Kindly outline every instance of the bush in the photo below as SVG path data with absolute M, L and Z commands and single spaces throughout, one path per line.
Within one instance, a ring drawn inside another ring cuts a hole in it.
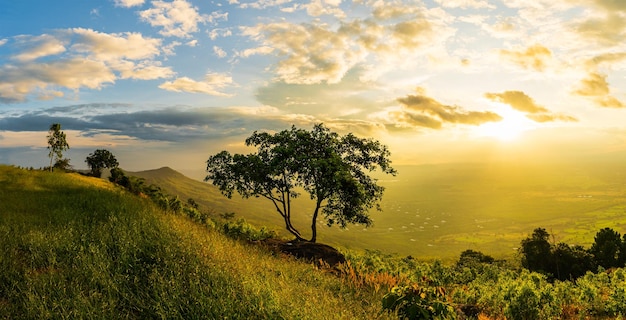
M 444 287 L 421 287 L 414 284 L 410 286 L 399 286 L 392 288 L 391 292 L 384 296 L 382 301 L 383 309 L 397 314 L 400 319 L 456 319 L 456 314 L 454 309 L 447 301 Z
M 265 227 L 258 229 L 246 222 L 246 220 L 242 218 L 235 221 L 229 221 L 223 224 L 222 228 L 224 233 L 228 236 L 235 239 L 254 241 L 263 240 L 271 238 L 276 238 L 277 236 L 276 232 Z

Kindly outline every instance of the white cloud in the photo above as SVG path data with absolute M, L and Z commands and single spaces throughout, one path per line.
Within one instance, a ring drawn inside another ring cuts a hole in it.
M 19 65 L 19 67 L 8 65 L 0 67 L 0 101 L 9 102 L 15 102 L 24 101 L 27 95 L 31 93 L 44 93 L 54 91 L 54 87 L 63 87 L 76 90 L 82 87 L 93 89 L 100 89 L 105 83 L 115 83 L 116 77 L 110 68 L 101 61 L 79 57 L 67 59 L 43 63 L 32 62 Z
M 62 88 L 77 91 L 82 88 L 101 89 L 104 85 L 115 83 L 116 79 L 136 79 L 145 80 L 171 77 L 175 75 L 170 67 L 163 67 L 160 62 L 152 60 L 160 54 L 161 39 L 143 38 L 140 33 L 109 34 L 81 28 L 57 30 L 52 34 L 45 34 L 37 36 L 24 35 L 14 37 L 16 53 L 11 59 L 15 63 L 0 65 L 0 102 L 8 103 L 25 101 L 30 94 L 39 99 L 49 99 L 63 96 Z
M 233 84 L 232 78 L 230 75 L 214 73 L 208 73 L 205 77 L 204 81 L 197 81 L 187 77 L 181 77 L 172 81 L 168 81 L 160 85 L 159 88 L 170 91 L 179 92 L 200 93 L 209 95 L 227 97 L 232 95 L 221 92 L 220 89 L 222 89 Z
M 129 8 L 129 7 L 138 6 L 142 5 L 145 1 L 146 0 L 114 0 L 116 6 L 124 7 Z
M 255 54 L 266 54 L 271 52 L 281 59 L 272 67 L 279 80 L 293 84 L 338 83 L 348 70 L 358 67 L 373 71 L 363 78 L 374 79 L 388 70 L 400 68 L 399 62 L 416 64 L 420 63 L 414 57 L 425 57 L 424 53 L 428 51 L 431 57 L 439 59 L 445 58 L 445 42 L 455 31 L 447 25 L 451 17 L 441 10 L 428 10 L 413 6 L 389 8 L 381 5 L 373 8 L 372 17 L 364 20 L 359 18 L 349 21 L 343 21 L 339 24 L 327 24 L 320 21 L 298 24 L 287 22 L 276 22 L 241 28 L 242 34 L 260 43 L 257 47 L 238 51 L 240 56 L 245 57 Z
M 183 43 L 176 41 L 172 41 L 172 42 L 162 47 L 164 54 L 168 56 L 175 55 L 175 48 L 181 45 Z
M 219 13 L 215 12 L 210 15 L 199 14 L 197 7 L 192 6 L 189 2 L 182 0 L 176 0 L 168 2 L 158 0 L 152 2 L 152 8 L 139 12 L 140 17 L 154 27 L 162 27 L 159 33 L 165 36 L 172 36 L 184 38 L 189 38 L 190 34 L 198 31 L 198 24 L 210 23 L 214 23 L 220 20 L 227 20 L 227 13 Z
M 208 32 L 209 37 L 211 40 L 215 40 L 219 37 L 227 37 L 232 35 L 232 31 L 229 29 L 225 29 L 215 28 L 217 29 L 212 29 L 212 30 Z
M 214 46 L 213 48 L 214 54 L 220 58 L 223 58 L 227 56 L 227 53 L 221 48 L 217 46 Z
M 267 46 L 263 46 L 261 47 L 260 47 L 249 49 L 244 50 L 238 53 L 238 56 L 246 58 L 251 56 L 254 55 L 268 55 L 274 52 L 274 48 Z
M 199 41 L 195 39 L 193 40 L 192 40 L 186 43 L 186 45 L 190 47 L 194 47 L 197 46 L 198 42 Z
M 39 36 L 19 36 L 15 37 L 17 46 L 24 50 L 12 58 L 21 61 L 32 61 L 42 57 L 59 54 L 66 51 L 63 41 L 49 34 L 44 34 Z
M 444 7 L 451 8 L 464 8 L 462 9 L 471 8 L 484 8 L 495 9 L 496 7 L 485 0 L 434 0 L 440 4 Z
M 318 17 L 324 15 L 329 15 L 334 16 L 338 18 L 345 18 L 346 14 L 338 7 L 341 1 L 317 0 L 312 0 L 311 2 L 303 6 L 306 10 L 309 15 L 314 17 Z
M 7 43 L 8 41 L 8 39 L 0 39 L 0 46 L 1 46 Z
M 170 67 L 162 67 L 160 62 L 147 60 L 137 63 L 129 61 L 120 61 L 111 64 L 111 68 L 119 73 L 120 78 L 125 79 L 150 80 L 164 78 L 169 78 L 175 75 L 175 74 Z
M 259 9 L 264 9 L 272 7 L 278 6 L 289 3 L 292 1 L 290 0 L 256 0 L 258 1 L 253 1 L 245 3 L 240 3 L 240 8 L 244 9 L 248 8 Z M 238 4 L 241 2 L 237 1 L 233 1 L 235 2 L 229 2 L 232 4 Z
M 129 32 L 120 34 L 111 34 L 103 33 L 89 29 L 77 28 L 67 30 L 70 33 L 79 37 L 76 42 L 71 48 L 78 52 L 86 53 L 98 59 L 105 60 L 111 60 L 124 58 L 134 60 L 151 58 L 159 54 L 162 40 L 151 38 L 145 38 L 139 33 L 133 33 Z

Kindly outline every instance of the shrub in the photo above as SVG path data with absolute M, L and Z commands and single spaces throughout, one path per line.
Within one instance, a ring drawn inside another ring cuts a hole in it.
M 383 309 L 397 314 L 399 318 L 404 319 L 456 319 L 456 314 L 454 309 L 447 301 L 444 287 L 422 287 L 414 284 L 410 286 L 399 286 L 395 287 L 387 294 L 382 298 Z

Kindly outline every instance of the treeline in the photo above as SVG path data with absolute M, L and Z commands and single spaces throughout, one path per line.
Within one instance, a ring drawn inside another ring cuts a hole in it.
M 568 280 L 576 279 L 584 275 L 589 271 L 596 272 L 600 268 L 605 269 L 626 267 L 626 234 L 622 237 L 620 233 L 610 228 L 605 228 L 598 231 L 590 248 L 585 248 L 579 245 L 571 245 L 560 242 L 551 241 L 552 236 L 543 228 L 538 228 L 533 231 L 532 235 L 522 241 L 519 249 L 522 266 L 531 271 L 535 271 L 547 275 L 549 279 Z

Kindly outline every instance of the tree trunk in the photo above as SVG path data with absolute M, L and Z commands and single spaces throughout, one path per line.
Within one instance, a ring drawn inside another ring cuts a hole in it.
M 314 213 L 312 219 L 311 229 L 312 231 L 312 238 L 311 236 L 310 242 L 315 243 L 316 241 L 317 233 L 316 222 L 319 211 L 321 205 L 321 201 L 318 199 Z

